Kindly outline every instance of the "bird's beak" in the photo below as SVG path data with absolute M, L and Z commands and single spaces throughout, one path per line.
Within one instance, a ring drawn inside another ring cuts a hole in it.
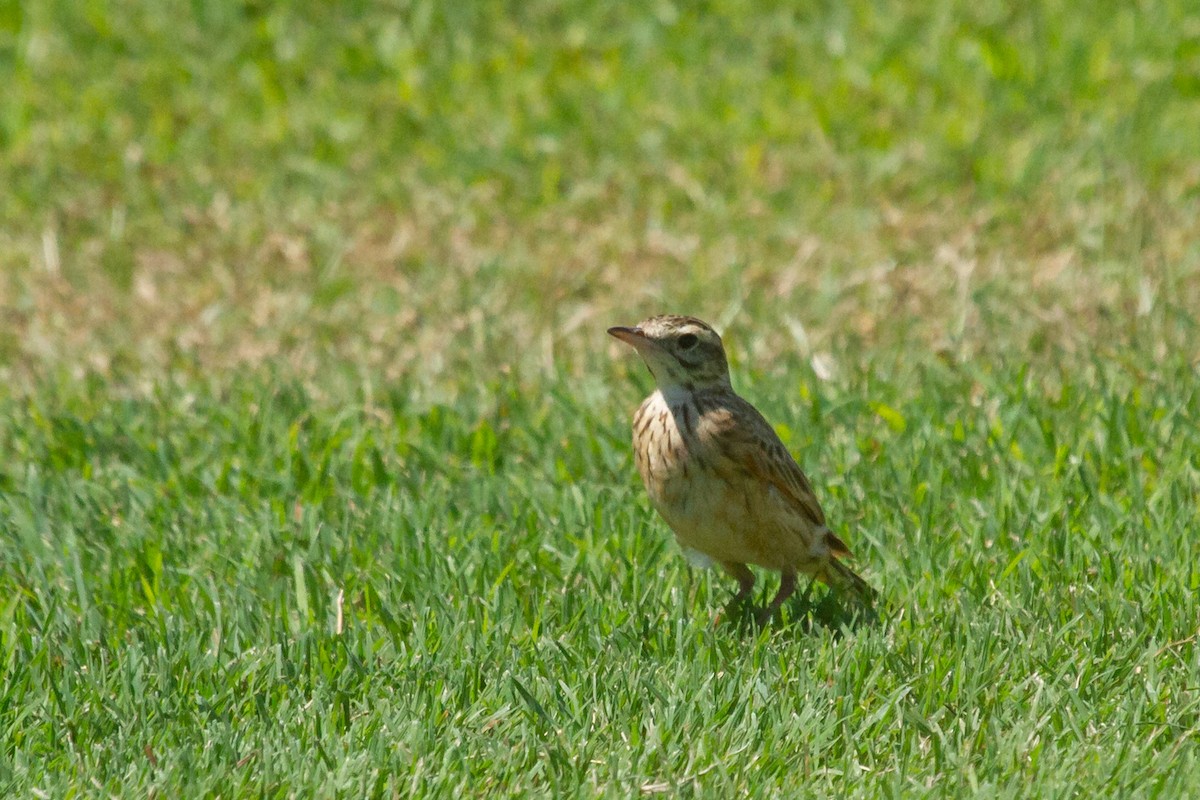
M 633 327 L 615 326 L 610 328 L 606 331 L 614 337 L 636 348 L 648 343 L 649 339 L 644 334 L 639 327 Z

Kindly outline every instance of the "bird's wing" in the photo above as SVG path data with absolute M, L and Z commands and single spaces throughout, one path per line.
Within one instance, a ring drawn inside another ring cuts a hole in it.
M 736 468 L 748 473 L 756 479 L 775 488 L 797 512 L 817 529 L 825 528 L 827 544 L 831 553 L 838 556 L 851 556 L 846 544 L 828 530 L 824 513 L 806 476 L 764 417 L 751 405 L 739 397 L 736 402 L 706 415 L 708 432 L 720 453 Z

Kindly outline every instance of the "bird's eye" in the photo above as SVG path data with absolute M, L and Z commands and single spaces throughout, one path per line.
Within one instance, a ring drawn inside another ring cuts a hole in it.
M 699 341 L 697 336 L 689 333 L 679 337 L 678 342 L 679 348 L 682 350 L 689 350 L 696 346 Z

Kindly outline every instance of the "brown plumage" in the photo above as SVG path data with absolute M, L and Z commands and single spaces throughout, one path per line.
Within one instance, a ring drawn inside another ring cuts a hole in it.
M 693 317 L 658 315 L 633 328 L 613 327 L 607 332 L 637 349 L 654 377 L 658 388 L 641 405 L 633 417 L 633 440 L 636 464 L 654 507 L 673 530 L 680 545 L 693 561 L 714 562 L 739 581 L 738 601 L 748 598 L 755 582 L 748 563 L 781 572 L 781 587 L 764 612 L 772 615 L 795 590 L 798 572 L 807 574 L 869 603 L 875 593 L 860 577 L 837 559 L 851 556 L 849 548 L 830 528 L 807 478 L 763 416 L 732 390 L 726 356 L 719 336 L 709 325 Z

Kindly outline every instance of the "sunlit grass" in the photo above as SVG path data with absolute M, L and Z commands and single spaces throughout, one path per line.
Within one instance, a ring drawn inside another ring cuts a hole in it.
M 749 3 L 603 3 L 81 4 L 44 0 L 0 7 L 0 445 L 0 796 L 842 796 L 1183 796 L 1200 781 L 1200 551 L 1199 160 L 1200 17 L 1184 2 L 1134 6 L 854 3 L 807 9 Z M 726 334 L 737 387 L 775 423 L 883 601 L 877 622 L 844 629 L 821 588 L 762 631 L 712 623 L 733 589 L 720 575 L 690 571 L 635 482 L 627 418 L 650 385 L 637 360 L 608 343 L 604 328 L 664 310 L 701 314 Z
M 732 1 L 702 10 L 669 4 L 575 6 L 418 3 L 393 10 L 370 4 L 86 5 L 44 1 L 13 6 L 0 29 L 0 61 L 14 76 L 0 98 L 0 253 L 4 375 L 21 384 L 47 367 L 121 377 L 165 367 L 205 371 L 286 363 L 294 373 L 359 383 L 368 375 L 408 381 L 437 398 L 453 394 L 474 352 L 515 369 L 539 368 L 550 358 L 576 369 L 600 349 L 587 329 L 671 306 L 724 317 L 772 355 L 796 348 L 788 327 L 801 322 L 819 349 L 904 346 L 991 357 L 1011 348 L 1052 357 L 1139 332 L 1150 354 L 1194 342 L 1200 294 L 1194 130 L 1200 127 L 1197 17 L 1184 2 L 1084 12 L 1069 4 L 840 5 L 803 10 Z M 522 358 L 513 359 L 512 336 L 523 335 Z
M 866 370 L 832 386 L 804 378 L 805 404 L 779 381 L 739 381 L 773 415 L 805 431 L 798 452 L 859 554 L 858 564 L 886 596 L 882 621 L 849 632 L 792 623 L 756 632 L 711 624 L 731 590 L 720 576 L 688 572 L 633 482 L 623 409 L 637 388 L 502 387 L 492 406 L 412 408 L 398 395 L 324 406 L 290 384 L 241 383 L 221 397 L 170 386 L 151 400 L 124 401 L 93 392 L 5 405 L 4 540 L 5 782 L 59 794 L 82 781 L 114 791 L 320 793 L 532 791 L 625 795 L 647 789 L 887 794 L 930 787 L 940 792 L 1058 793 L 1103 786 L 1118 794 L 1180 790 L 1194 779 L 1200 714 L 1196 636 L 1198 399 L 1192 369 L 1162 372 L 1146 385 L 1122 370 L 1103 370 L 1085 385 L 1059 374 L 1050 389 L 1022 369 L 925 371 L 919 392 Z M 887 421 L 860 397 L 891 396 Z

